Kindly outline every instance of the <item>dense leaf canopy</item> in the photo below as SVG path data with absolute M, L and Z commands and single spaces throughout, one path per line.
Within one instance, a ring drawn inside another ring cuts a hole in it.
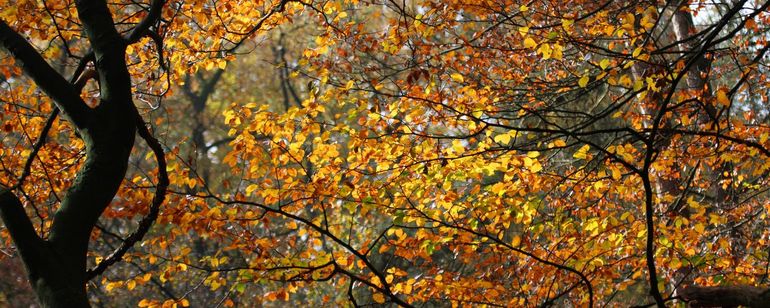
M 385 304 L 404 306 L 590 306 L 675 305 L 758 306 L 770 299 L 767 287 L 770 264 L 770 140 L 768 48 L 770 1 L 682 1 L 334 0 L 226 1 L 222 0 L 80 1 L 13 0 L 0 2 L 0 107 L 0 194 L 2 266 L 20 278 L 22 259 L 33 289 L 22 280 L 0 284 L 0 304 L 25 303 L 24 292 L 35 294 L 45 306 L 63 305 L 58 293 L 46 291 L 49 285 L 83 285 L 86 304 L 156 306 L 281 306 L 288 302 L 334 306 Z

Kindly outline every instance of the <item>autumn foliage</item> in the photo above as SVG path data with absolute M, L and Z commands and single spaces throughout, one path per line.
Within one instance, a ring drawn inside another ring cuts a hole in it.
M 91 304 L 154 307 L 283 305 L 287 302 L 329 306 L 391 305 L 406 306 L 673 306 L 760 306 L 769 301 L 770 235 L 770 114 L 767 58 L 770 2 L 754 1 L 334 1 L 254 1 L 168 0 L 109 2 L 20 0 L 0 3 L 1 88 L 0 209 L 6 228 L 1 230 L 3 267 L 21 256 L 43 305 L 56 305 L 34 281 L 51 282 L 24 253 L 25 241 L 48 243 L 46 254 L 72 253 L 59 245 L 69 212 L 95 218 L 87 227 L 80 280 Z M 90 172 L 103 166 L 97 159 L 126 168 L 111 173 L 123 181 L 115 193 L 98 187 L 105 201 L 101 209 L 76 203 Z M 130 133 L 121 144 L 100 139 L 99 129 L 119 129 L 120 121 L 100 123 L 101 114 L 125 120 Z M 104 152 L 117 146 L 132 149 L 127 160 Z M 12 283 L 1 283 L 0 303 L 11 296 Z M 111 34 L 122 45 L 118 49 L 103 39 Z M 47 65 L 58 80 L 39 71 Z M 36 55 L 19 52 L 26 43 Z M 108 112 L 124 102 L 122 111 Z

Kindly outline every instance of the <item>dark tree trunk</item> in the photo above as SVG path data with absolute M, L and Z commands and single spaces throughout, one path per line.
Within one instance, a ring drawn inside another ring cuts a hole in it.
M 77 88 L 54 70 L 26 40 L 5 23 L 0 20 L 0 46 L 19 62 L 26 74 L 48 95 L 52 98 L 65 117 L 75 126 L 85 144 L 87 158 L 53 218 L 49 236 L 45 241 L 36 232 L 20 201 L 9 188 L 0 187 L 0 214 L 15 244 L 27 270 L 33 288 L 43 307 L 89 307 L 86 285 L 88 280 L 86 259 L 91 232 L 97 221 L 116 194 L 125 175 L 137 128 L 137 111 L 132 101 L 132 84 L 125 60 L 125 49 L 127 44 L 138 39 L 152 22 L 143 22 L 125 38 L 116 31 L 110 11 L 104 1 L 76 1 L 78 12 L 91 45 L 100 87 L 100 102 L 96 108 L 90 110 L 80 97 Z M 154 11 L 147 18 L 156 18 L 164 1 L 154 1 Z

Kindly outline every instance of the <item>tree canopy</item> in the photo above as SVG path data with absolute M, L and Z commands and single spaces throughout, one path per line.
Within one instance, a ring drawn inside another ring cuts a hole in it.
M 288 302 L 330 306 L 675 306 L 765 306 L 770 300 L 770 193 L 770 111 L 767 49 L 770 30 L 770 1 L 685 1 L 332 0 L 226 1 L 222 0 L 66 1 L 14 0 L 0 2 L 0 126 L 0 168 L 1 264 L 14 277 L 0 284 L 0 304 L 28 305 L 36 300 L 45 307 L 131 306 L 150 307 L 225 306 L 279 306 Z

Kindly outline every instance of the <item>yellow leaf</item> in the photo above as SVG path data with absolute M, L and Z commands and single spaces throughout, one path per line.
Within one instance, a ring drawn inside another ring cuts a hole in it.
M 529 29 L 529 27 L 523 26 L 518 28 L 518 32 L 523 36 L 528 33 Z
M 589 151 L 590 147 L 589 145 L 584 145 L 584 146 L 580 148 L 577 152 L 573 154 L 573 157 L 579 159 L 586 159 L 587 157 L 588 149 Z
M 596 181 L 593 185 L 593 187 L 597 190 L 598 190 L 604 187 L 604 183 L 601 181 Z
M 574 20 L 568 19 L 562 19 L 562 26 L 565 30 L 569 30 L 573 24 L 574 22 Z
M 464 82 L 464 78 L 461 74 L 457 73 L 454 73 L 450 75 L 453 81 L 461 83 Z
M 511 246 L 516 247 L 520 245 L 521 241 L 521 237 L 518 235 L 517 235 L 513 237 L 511 244 Z
M 521 12 L 525 12 L 528 11 L 528 6 L 524 5 L 521 5 L 519 9 Z
M 534 39 L 530 38 L 532 37 L 527 37 L 524 41 L 524 47 L 527 48 L 534 49 L 537 45 L 537 44 Z
M 494 137 L 494 141 L 502 144 L 506 144 L 507 145 L 510 141 L 511 137 L 510 134 L 506 133 L 505 134 L 501 134 Z
M 260 187 L 256 184 L 251 184 L 246 188 L 245 192 L 247 196 L 251 195 L 254 191 L 258 189 Z
M 545 58 L 546 60 L 551 58 L 553 51 L 550 45 L 551 44 L 542 44 L 538 50 L 538 52 L 542 54 L 544 60 Z
M 506 192 L 506 186 L 502 183 L 497 183 L 490 188 L 491 192 L 499 196 L 503 196 Z
M 604 59 L 600 61 L 600 64 L 599 64 L 602 69 L 607 69 L 607 67 L 608 67 L 610 63 L 608 59 Z
M 219 282 L 220 281 L 215 280 L 211 282 L 210 287 L 212 291 L 215 291 L 223 285 Z
M 531 158 L 535 158 L 540 156 L 540 153 L 537 151 L 531 151 L 527 153 L 527 157 Z
M 578 82 L 578 85 L 582 88 L 586 87 L 588 82 L 590 81 L 590 77 L 587 75 L 585 75 L 581 77 Z
M 697 232 L 703 234 L 705 230 L 705 226 L 703 224 L 699 223 L 698 223 L 696 224 L 695 224 L 694 228 Z
M 616 180 L 620 180 L 622 176 L 622 175 L 619 169 L 614 167 L 613 167 L 609 170 L 611 170 L 611 174 L 613 179 Z
M 730 104 L 730 100 L 728 96 L 727 95 L 727 91 L 724 89 L 720 89 L 717 93 L 717 98 L 716 96 L 717 102 L 718 104 L 722 106 L 729 106 Z
M 627 75 L 622 75 L 619 80 L 619 84 L 627 88 L 632 86 L 632 82 L 631 78 Z
M 530 172 L 535 173 L 537 173 L 543 169 L 542 165 L 537 161 L 534 161 L 529 167 Z
M 109 282 L 111 283 L 107 283 L 105 287 L 106 291 L 110 292 L 111 291 L 119 285 L 119 283 L 117 282 Z
M 374 301 L 380 304 L 381 304 L 385 303 L 385 299 L 383 295 L 380 293 L 375 293 L 373 296 Z
M 595 220 L 590 220 L 584 227 L 585 230 L 588 231 L 592 231 L 598 229 L 599 225 L 599 223 Z
M 564 47 L 558 44 L 554 44 L 553 47 L 553 53 L 551 57 L 554 59 L 561 60 L 563 57 L 563 51 L 562 53 L 563 48 Z

